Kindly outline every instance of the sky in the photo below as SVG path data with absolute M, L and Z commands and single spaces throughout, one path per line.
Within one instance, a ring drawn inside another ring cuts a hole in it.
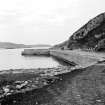
M 105 0 L 0 0 L 0 42 L 10 42 L 28 44 L 49 44 L 53 45 L 59 43 L 60 43 L 68 39 L 70 36 L 71 35 L 83 25 L 87 22 L 92 18 L 96 16 L 101 13 L 105 12 Z

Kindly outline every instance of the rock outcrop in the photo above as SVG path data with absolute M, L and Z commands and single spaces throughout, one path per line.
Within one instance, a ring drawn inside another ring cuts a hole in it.
M 92 48 L 96 49 L 96 46 L 97 48 L 101 40 L 101 44 L 102 42 L 102 41 L 105 37 L 105 13 L 103 13 L 97 16 L 91 20 L 81 28 L 72 35 L 69 40 L 68 43 L 67 47 L 71 49 L 80 48 Z
M 104 45 L 105 37 L 105 13 L 103 13 L 99 15 L 92 19 L 86 24 L 74 33 L 73 34 L 66 43 L 64 43 L 61 47 L 61 45 L 57 45 L 58 48 L 60 46 L 60 48 L 64 47 L 65 45 L 67 49 L 72 49 L 70 50 L 75 49 L 87 49 L 92 48 L 94 50 L 99 51 L 100 49 L 104 49 L 105 47 L 104 48 L 105 43 Z
M 95 49 L 97 51 L 105 51 L 105 39 L 103 39 L 100 41 L 99 42 Z

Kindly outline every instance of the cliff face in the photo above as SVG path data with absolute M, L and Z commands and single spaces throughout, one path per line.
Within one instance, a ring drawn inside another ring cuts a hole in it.
M 102 40 L 105 40 L 105 13 L 103 13 L 97 16 L 91 20 L 81 28 L 73 34 L 70 38 L 68 42 L 67 47 L 71 49 L 80 48 L 93 48 L 98 50 L 98 49 L 102 47 L 102 48 L 104 47 L 103 44 L 105 43 L 103 43 L 104 41 Z
M 66 46 L 66 48 L 71 49 L 79 49 L 77 48 L 86 49 L 91 48 L 98 51 L 99 50 L 103 50 L 105 47 L 105 13 L 103 13 L 99 15 L 92 19 L 86 24 L 78 30 L 71 36 L 67 42 L 68 43 L 63 44 L 62 47 Z

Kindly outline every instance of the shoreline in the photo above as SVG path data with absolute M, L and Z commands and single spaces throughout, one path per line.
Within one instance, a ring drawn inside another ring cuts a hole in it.
M 48 83 L 47 85 L 43 85 L 42 87 L 23 92 L 18 92 L 20 93 L 13 94 L 6 96 L 0 99 L 1 105 L 31 105 L 29 104 L 36 105 L 68 105 L 72 104 L 79 105 L 79 104 L 84 105 L 85 103 L 85 102 L 90 105 L 94 105 L 95 102 L 96 103 L 104 103 L 105 101 L 104 97 L 105 93 L 103 89 L 100 88 L 100 86 L 105 86 L 105 84 L 101 82 L 105 82 L 104 76 L 105 68 L 105 63 L 101 63 L 101 64 L 98 63 L 96 64 L 86 68 L 81 69 L 77 69 L 70 72 L 67 72 L 50 77 L 46 79 L 41 79 L 47 81 Z M 92 103 L 94 103 L 93 104 L 89 104 Z M 97 80 L 97 85 L 96 83 Z M 97 92 L 98 90 L 98 94 Z M 101 93 L 101 97 L 100 95 Z
M 16 94 L 20 93 L 24 93 L 28 91 L 31 91 L 35 89 L 43 88 L 43 87 L 48 85 L 52 83 L 56 80 L 60 78 L 56 77 L 57 76 L 61 74 L 68 73 L 66 72 L 71 72 L 73 70 L 77 68 L 77 67 L 61 66 L 58 67 L 50 68 L 46 68 L 30 69 L 16 69 L 0 71 L 0 98 L 1 99 L 5 97 L 6 97 Z
M 81 103 L 79 102 L 79 99 L 82 99 L 80 98 L 80 94 L 83 94 L 77 91 L 76 88 L 80 88 L 77 86 L 77 84 L 80 85 L 82 84 L 87 76 L 87 80 L 89 80 L 89 83 L 88 82 L 85 82 L 87 85 L 92 86 L 93 84 L 90 84 L 91 80 L 90 80 L 91 78 L 95 78 L 95 79 L 99 80 L 99 78 L 101 78 L 99 72 L 103 72 L 104 67 L 105 68 L 105 65 L 104 62 L 101 62 L 99 59 L 95 59 L 95 62 L 93 62 L 94 61 L 93 56 L 88 56 L 89 57 L 88 59 L 92 59 L 92 64 L 90 62 L 89 65 L 86 66 L 81 66 L 81 65 L 79 65 L 79 63 L 81 64 L 82 62 L 80 62 L 81 60 L 86 61 L 85 63 L 87 63 L 87 59 L 85 60 L 86 57 L 83 57 L 87 55 L 81 55 L 80 54 L 75 55 L 75 53 L 70 53 L 74 55 L 72 60 L 75 60 L 73 61 L 74 63 L 76 61 L 78 64 L 75 63 L 76 65 L 71 67 L 71 66 L 59 66 L 59 67 L 54 67 L 54 68 L 38 68 L 38 69 L 11 69 L 11 70 L 4 70 L 4 71 L 0 71 L 0 84 L 2 85 L 0 86 L 0 103 L 1 103 L 1 105 L 30 105 L 32 103 L 32 105 L 68 105 L 73 103 L 73 105 L 77 102 L 77 103 Z M 61 60 L 63 60 L 67 58 L 67 61 L 71 59 L 69 57 L 71 56 L 68 55 L 68 52 L 63 52 L 63 58 L 62 57 L 59 57 L 60 56 L 60 53 L 56 53 L 59 54 L 59 56 L 57 57 L 57 55 L 54 57 L 61 58 Z M 73 100 L 75 98 L 75 101 L 70 101 L 70 102 L 67 101 L 67 99 L 71 98 L 70 100 Z M 80 59 L 75 59 L 76 56 L 79 56 L 80 57 Z M 82 88 L 86 88 L 87 89 L 87 87 L 84 87 L 85 85 L 82 85 L 81 90 Z M 94 75 L 99 75 L 99 78 L 97 78 Z M 68 94 L 68 92 L 66 93 L 66 91 L 70 91 L 71 93 Z M 75 83 L 76 81 L 81 80 L 79 82 Z M 71 95 L 72 92 L 73 96 L 68 96 L 68 95 Z M 87 74 L 86 76 L 84 73 L 86 72 Z M 68 62 L 69 64 L 71 64 L 71 62 Z M 66 101 L 61 101 L 65 99 Z M 62 102 L 65 102 L 66 104 L 64 104 Z M 63 98 L 64 95 L 66 98 Z M 79 63 L 78 63 L 78 60 L 79 60 Z M 100 69 L 100 71 L 97 70 Z M 90 75 L 93 75 L 90 77 Z M 102 78 L 105 78 L 102 76 Z M 79 78 L 78 76 L 80 76 Z M 69 85 L 71 86 L 69 87 Z M 71 87 L 73 87 L 73 89 Z M 63 99 L 61 99 L 62 97 Z M 90 73 L 93 73 L 93 74 Z M 88 93 L 91 94 L 91 93 Z M 60 102 L 59 102 L 60 99 Z M 78 105 L 78 104 L 75 104 Z M 61 55 L 62 56 L 62 54 Z M 99 83 L 97 82 L 99 84 Z

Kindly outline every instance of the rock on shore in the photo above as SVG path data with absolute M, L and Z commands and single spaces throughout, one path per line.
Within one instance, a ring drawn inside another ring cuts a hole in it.
M 47 68 L 31 69 L 23 69 L 9 70 L 5 70 L 0 72 L 0 103 L 4 97 L 8 97 L 13 95 L 16 94 L 20 93 L 24 93 L 28 91 L 33 91 L 31 90 L 42 88 L 44 86 L 50 85 L 52 83 L 56 80 L 59 79 L 59 78 L 55 76 L 63 73 L 69 72 L 75 69 L 75 68 L 72 67 L 72 68 L 68 66 L 60 66 L 52 68 Z
M 41 88 L 31 90 L 27 92 L 20 93 L 6 96 L 2 99 L 0 101 L 1 105 L 105 105 L 105 64 L 96 64 L 98 65 L 91 66 L 87 68 L 82 69 L 78 69 L 68 73 L 65 73 L 57 75 L 54 79 L 50 78 L 47 80 L 47 85 Z M 26 81 L 16 81 L 15 84 L 16 86 L 20 84 L 22 85 L 25 84 L 26 86 L 25 88 L 24 86 L 21 88 L 25 89 L 28 85 L 27 82 L 31 83 L 30 81 L 24 82 Z M 8 86 L 5 88 L 3 88 L 6 93 L 10 92 L 9 91 Z M 36 83 L 35 81 L 41 82 L 40 79 L 38 81 L 38 79 L 34 79 L 34 83 Z M 42 79 L 41 80 L 43 80 L 42 85 L 44 82 L 44 80 L 46 84 L 46 80 L 44 79 Z M 37 86 L 37 84 L 34 85 Z M 49 83 L 50 81 L 50 85 Z

